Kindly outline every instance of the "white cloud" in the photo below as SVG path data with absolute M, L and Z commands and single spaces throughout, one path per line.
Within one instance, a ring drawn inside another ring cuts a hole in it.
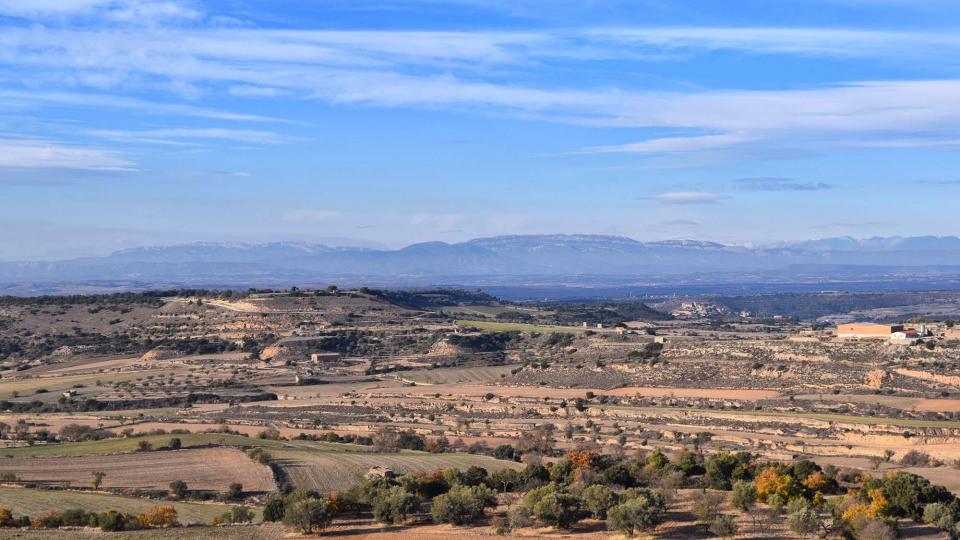
M 775 177 L 753 177 L 749 178 L 742 178 L 734 181 L 734 185 L 739 189 L 745 191 L 815 191 L 832 189 L 831 185 L 823 182 L 807 181 L 802 181 L 791 178 Z
M 199 97 L 226 93 L 251 98 L 280 96 L 373 106 L 478 109 L 549 121 L 600 126 L 672 129 L 690 133 L 584 150 L 588 152 L 623 152 L 663 154 L 721 151 L 744 147 L 888 145 L 904 146 L 949 146 L 960 122 L 960 80 L 858 81 L 787 90 L 728 90 L 648 91 L 643 89 L 591 88 L 582 84 L 533 86 L 512 82 L 511 76 L 532 65 L 547 72 L 555 59 L 583 61 L 686 50 L 733 49 L 760 53 L 894 56 L 901 59 L 935 49 L 939 59 L 960 52 L 960 36 L 953 33 L 884 32 L 841 29 L 767 28 L 634 28 L 532 32 L 420 32 L 269 30 L 249 28 L 152 28 L 103 30 L 5 27 L 0 32 L 0 63 L 14 67 L 24 81 L 47 88 L 70 87 L 162 90 Z M 238 121 L 263 121 L 269 118 L 191 106 L 148 103 L 134 99 L 66 92 L 0 92 L 0 107 L 37 103 L 67 103 L 80 106 L 120 107 L 155 114 L 177 114 Z
M 85 170 L 129 170 L 134 166 L 133 162 L 117 152 L 99 149 L 68 146 L 55 142 L 43 140 L 15 139 L 0 139 L 0 167 L 27 168 L 55 168 Z
M 667 192 L 658 195 L 654 198 L 663 204 L 679 205 L 708 204 L 716 203 L 723 198 L 722 196 L 714 193 L 697 191 L 678 191 L 674 192 Z
M 201 14 L 183 2 L 168 0 L 0 0 L 0 15 L 4 15 L 32 19 L 43 19 L 51 17 L 96 17 L 102 20 L 130 24 L 154 24 L 162 21 L 184 19 L 190 20 L 199 18 Z
M 132 110 L 145 114 L 190 117 L 239 122 L 269 122 L 290 123 L 286 120 L 255 114 L 239 113 L 189 105 L 158 103 L 135 98 L 82 92 L 48 92 L 0 91 L 0 110 L 21 110 L 45 104 L 53 104 L 75 106 L 109 108 Z
M 268 131 L 215 128 L 169 128 L 137 131 L 115 130 L 90 130 L 85 133 L 94 136 L 124 141 L 145 142 L 158 142 L 163 143 L 170 139 L 213 139 L 262 144 L 276 144 L 286 142 L 291 140 L 276 133 Z
M 747 142 L 748 138 L 733 134 L 725 134 L 721 135 L 711 135 L 680 137 L 672 137 L 653 139 L 635 143 L 586 149 L 584 153 L 608 153 L 619 152 L 660 154 L 671 153 L 690 152 L 723 148 L 742 143 Z
M 276 88 L 270 87 L 243 85 L 229 87 L 228 91 L 232 95 L 242 97 L 277 97 L 283 95 L 285 92 Z

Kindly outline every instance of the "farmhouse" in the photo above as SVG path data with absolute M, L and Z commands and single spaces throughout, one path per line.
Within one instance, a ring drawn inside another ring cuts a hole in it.
M 921 333 L 916 330 L 911 328 L 912 329 L 906 329 L 901 331 L 893 332 L 890 337 L 890 341 L 893 343 L 904 344 L 912 344 L 918 341 L 922 337 Z
M 336 362 L 340 360 L 341 356 L 339 353 L 333 352 L 322 352 L 320 353 L 312 353 L 310 357 L 311 358 L 311 362 L 315 363 Z
M 872 323 L 848 323 L 838 325 L 837 330 L 837 337 L 842 338 L 867 339 L 890 339 L 894 333 L 903 331 L 903 325 L 876 324 Z

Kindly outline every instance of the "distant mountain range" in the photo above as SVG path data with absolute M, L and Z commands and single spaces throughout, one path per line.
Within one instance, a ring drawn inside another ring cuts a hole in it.
M 475 239 L 463 243 L 426 242 L 394 250 L 298 243 L 201 243 L 122 250 L 105 257 L 91 257 L 49 262 L 0 262 L 0 283 L 40 283 L 132 280 L 176 284 L 239 284 L 306 283 L 343 278 L 401 285 L 407 283 L 462 284 L 516 280 L 529 282 L 567 280 L 589 281 L 589 277 L 658 277 L 773 272 L 813 276 L 840 273 L 849 276 L 937 269 L 960 273 L 960 237 L 894 237 L 859 239 L 843 237 L 761 247 L 748 247 L 690 240 L 643 242 L 620 236 L 582 235 L 518 235 Z

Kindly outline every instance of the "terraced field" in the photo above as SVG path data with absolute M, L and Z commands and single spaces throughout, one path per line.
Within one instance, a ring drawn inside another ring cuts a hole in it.
M 229 510 L 229 506 L 221 504 L 174 502 L 161 501 L 100 493 L 8 487 L 0 487 L 0 506 L 11 509 L 15 515 L 37 516 L 52 511 L 61 511 L 67 509 L 81 509 L 89 511 L 102 511 L 110 509 L 137 514 L 148 510 L 160 504 L 173 505 L 177 511 L 179 521 L 184 524 L 197 523 L 209 523 L 211 519 Z M 258 515 L 260 510 L 255 508 Z
M 0 471 L 14 474 L 24 481 L 84 488 L 89 485 L 94 471 L 107 473 L 102 483 L 104 488 L 134 489 L 155 489 L 166 490 L 172 481 L 185 480 L 191 489 L 225 492 L 231 483 L 240 482 L 248 492 L 275 492 L 276 486 L 271 471 L 267 466 L 255 463 L 243 451 L 232 448 L 201 448 L 172 451 L 139 452 L 124 454 L 62 457 L 38 457 L 0 458 Z
M 528 332 L 551 333 L 561 332 L 570 333 L 575 333 L 584 332 L 588 330 L 598 330 L 585 327 L 577 326 L 561 326 L 500 322 L 477 320 L 462 319 L 455 321 L 457 325 L 463 327 L 471 327 L 488 331 L 511 331 Z
M 459 368 L 443 368 L 427 370 L 420 370 L 400 371 L 395 374 L 405 381 L 411 381 L 423 384 L 457 384 L 461 383 L 476 384 L 494 384 L 500 381 L 504 376 L 509 375 L 511 370 L 517 368 L 517 365 L 506 365 L 503 366 L 467 367 Z
M 421 452 L 379 453 L 354 453 L 330 451 L 323 452 L 284 448 L 271 452 L 294 486 L 314 489 L 321 492 L 330 492 L 346 489 L 352 486 L 374 466 L 388 467 L 398 473 L 424 472 L 453 467 L 464 470 L 474 465 L 481 466 L 492 472 L 506 468 L 521 468 L 521 463 L 499 460 L 486 456 L 466 454 L 433 454 Z
M 348 452 L 374 452 L 371 447 L 361 445 L 315 441 L 279 441 L 226 433 L 194 433 L 170 434 L 140 436 L 74 443 L 26 446 L 0 450 L 0 466 L 2 466 L 2 457 L 85 456 L 135 452 L 140 441 L 147 441 L 156 448 L 167 445 L 172 437 L 180 438 L 183 449 L 190 448 L 216 446 L 246 448 L 256 447 L 273 448 L 290 448 L 323 451 Z

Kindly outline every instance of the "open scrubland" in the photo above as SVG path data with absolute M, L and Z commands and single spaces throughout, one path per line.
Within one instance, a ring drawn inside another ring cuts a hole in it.
M 28 516 L 73 509 L 127 513 L 131 523 L 153 507 L 173 505 L 181 523 L 236 522 L 219 528 L 114 532 L 117 538 L 277 537 L 279 525 L 248 525 L 244 513 L 228 516 L 236 505 L 260 510 L 292 493 L 344 494 L 371 477 L 388 479 L 373 491 L 403 486 L 418 499 L 399 522 L 385 529 L 377 525 L 379 499 L 356 495 L 337 512 L 326 533 L 375 538 L 481 536 L 496 530 L 518 536 L 605 538 L 618 534 L 616 525 L 582 508 L 571 527 L 539 519 L 531 506 L 530 523 L 503 524 L 532 488 L 550 483 L 581 502 L 586 486 L 607 485 L 620 505 L 634 500 L 623 481 L 666 494 L 662 516 L 641 534 L 667 538 L 723 537 L 720 526 L 694 516 L 700 489 L 710 486 L 707 465 L 714 456 L 748 452 L 752 463 L 741 479 L 753 482 L 767 464 L 813 463 L 836 484 L 836 489 L 803 491 L 822 536 L 857 535 L 851 517 L 831 511 L 853 490 L 870 506 L 869 478 L 901 473 L 960 491 L 960 343 L 953 341 L 950 321 L 929 319 L 936 335 L 916 345 L 836 339 L 823 321 L 876 309 L 868 296 L 698 300 L 695 314 L 675 300 L 639 302 L 512 304 L 476 292 L 446 291 L 200 291 L 0 300 L 0 480 L 0 507 Z M 488 477 L 530 473 L 530 466 L 547 468 L 546 477 L 505 486 L 447 476 L 446 486 L 488 485 L 498 500 L 462 525 L 430 524 L 434 497 L 390 477 L 423 478 L 437 471 L 485 471 Z M 741 538 L 796 538 L 786 508 L 761 529 L 759 516 L 732 504 L 729 486 L 720 486 L 721 506 Z M 936 524 L 890 509 L 860 516 L 917 538 L 946 538 Z M 557 470 L 579 452 L 592 457 L 582 472 L 559 479 Z M 673 464 L 656 475 L 642 471 L 653 453 L 661 453 Z M 602 480 L 615 461 L 631 469 L 630 480 Z M 43 530 L 23 530 L 24 538 L 43 537 Z M 826 305 L 846 310 L 825 314 Z M 797 317 L 783 311 L 796 304 Z

